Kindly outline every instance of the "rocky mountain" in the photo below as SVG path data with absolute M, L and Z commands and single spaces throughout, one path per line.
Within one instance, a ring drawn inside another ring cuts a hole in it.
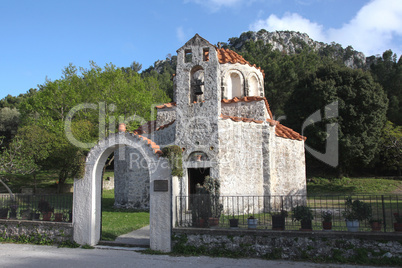
M 261 40 L 265 45 L 267 44 L 271 45 L 274 50 L 278 50 L 287 54 L 292 54 L 299 53 L 304 49 L 311 50 L 317 52 L 322 56 L 328 56 L 343 61 L 345 65 L 351 68 L 365 68 L 368 66 L 366 58 L 364 54 L 355 50 L 350 46 L 343 48 L 340 44 L 334 43 L 328 44 L 321 42 L 315 41 L 312 39 L 305 33 L 290 31 L 283 31 L 269 32 L 263 29 L 257 32 L 250 31 L 242 33 L 239 37 L 234 37 L 229 39 L 228 47 L 237 51 L 241 51 L 245 43 L 251 40 L 255 42 Z

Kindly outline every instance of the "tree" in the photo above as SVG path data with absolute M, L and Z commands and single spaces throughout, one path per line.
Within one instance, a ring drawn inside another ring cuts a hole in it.
M 381 167 L 386 169 L 397 170 L 397 174 L 400 178 L 401 174 L 402 162 L 402 126 L 395 126 L 392 122 L 388 121 L 382 131 L 382 135 L 380 141 L 380 163 Z
M 303 133 L 307 138 L 307 144 L 319 151 L 324 152 L 327 138 L 326 125 L 330 123 L 337 123 L 339 127 L 339 165 L 337 169 L 339 175 L 351 172 L 354 168 L 367 166 L 373 159 L 378 150 L 378 141 L 385 122 L 388 100 L 380 85 L 374 82 L 370 74 L 361 70 L 354 70 L 333 64 L 329 64 L 318 69 L 299 82 L 295 90 L 286 105 L 287 124 L 294 129 L 300 131 L 303 123 L 310 115 L 319 110 L 325 120 L 311 125 L 305 129 Z M 325 119 L 323 110 L 325 106 L 337 100 L 340 115 L 336 118 Z M 310 156 L 308 163 L 313 162 Z
M 36 181 L 37 172 L 42 169 L 42 168 L 49 156 L 52 148 L 52 141 L 54 141 L 54 136 L 43 128 L 36 125 L 32 125 L 28 126 L 25 126 L 19 129 L 16 138 L 12 141 L 16 143 L 15 147 L 19 145 L 21 146 L 19 149 L 19 160 L 30 164 L 30 171 L 25 173 L 32 174 L 33 178 L 34 186 L 34 190 L 36 193 L 37 179 Z
M 20 119 L 20 115 L 19 111 L 15 108 L 13 108 L 5 107 L 0 109 L 0 136 L 1 136 L 5 137 L 3 141 L 5 146 L 7 146 L 11 141 L 11 140 L 17 132 L 17 131 L 19 124 Z
M 81 145 L 72 144 L 68 138 L 72 136 L 82 143 L 93 143 L 112 132 L 117 130 L 117 125 L 120 120 L 127 120 L 128 129 L 134 129 L 147 121 L 152 120 L 155 116 L 152 112 L 152 105 L 170 101 L 165 93 L 160 89 L 157 79 L 153 77 L 142 77 L 131 69 L 127 72 L 109 63 L 103 69 L 92 62 L 89 69 L 80 68 L 80 75 L 77 68 L 71 64 L 63 70 L 63 78 L 53 81 L 48 80 L 45 84 L 39 86 L 39 91 L 22 102 L 20 106 L 23 124 L 27 127 L 38 128 L 49 134 L 52 138 L 48 143 L 50 147 L 47 157 L 40 159 L 40 167 L 56 170 L 59 175 L 59 185 L 63 184 L 67 178 L 78 177 L 82 174 L 88 148 L 80 148 Z M 90 104 L 85 108 L 79 109 L 74 113 L 70 113 L 73 108 L 80 107 L 81 104 Z M 41 143 L 41 139 L 32 140 L 33 147 Z M 71 130 L 66 128 L 66 122 L 71 122 Z M 28 137 L 28 131 L 23 132 Z M 38 133 L 36 129 L 32 133 Z
M 371 61 L 373 62 L 370 67 L 373 75 L 376 81 L 382 85 L 384 89 L 387 94 L 389 101 L 389 106 L 387 112 L 387 118 L 392 122 L 398 125 L 402 125 L 402 55 L 397 62 L 397 55 L 390 50 L 388 50 L 383 53 L 382 57 L 371 57 Z

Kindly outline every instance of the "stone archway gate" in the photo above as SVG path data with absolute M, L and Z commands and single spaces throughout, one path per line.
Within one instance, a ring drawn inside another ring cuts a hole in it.
M 166 159 L 160 156 L 161 152 L 155 143 L 143 136 L 123 132 L 119 132 L 104 139 L 91 149 L 87 157 L 84 178 L 74 180 L 73 213 L 74 241 L 80 244 L 96 245 L 100 239 L 101 205 L 101 179 L 103 166 L 109 155 L 115 150 L 127 146 L 135 147 L 140 152 L 147 162 L 150 178 L 150 249 L 167 252 L 171 251 L 172 211 L 172 181 L 171 170 Z

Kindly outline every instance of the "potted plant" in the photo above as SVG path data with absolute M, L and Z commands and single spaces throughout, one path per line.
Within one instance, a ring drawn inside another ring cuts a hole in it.
M 33 220 L 39 220 L 40 216 L 40 213 L 36 210 L 32 211 L 30 213 L 30 219 Z
M 349 196 L 346 200 L 345 205 L 345 209 L 342 213 L 345 219 L 348 231 L 358 231 L 359 229 L 359 222 L 370 218 L 372 213 L 372 209 L 370 204 L 364 202 L 357 199 L 353 201 L 352 200 Z
M 398 213 L 395 213 L 393 214 L 396 221 L 394 224 L 394 231 L 397 232 L 402 232 L 402 215 Z
M 206 224 L 208 220 L 209 214 L 209 201 L 210 201 L 208 193 L 204 187 L 197 183 L 196 188 L 196 194 L 191 196 L 190 203 L 191 201 L 191 206 L 192 218 L 193 226 L 198 227 L 205 227 Z
M 300 230 L 305 231 L 312 231 L 312 219 L 314 218 L 313 215 L 312 211 L 309 207 L 302 205 L 298 205 L 292 209 L 293 214 L 292 217 L 294 221 L 299 221 L 301 222 L 301 226 Z
M 5 205 L 3 201 L 1 199 L 0 202 L 0 219 L 7 219 L 8 213 L 9 208 L 6 206 Z
M 10 213 L 9 218 L 12 219 L 16 219 L 17 217 L 17 212 L 18 206 L 17 204 L 14 204 L 10 205 Z
M 223 209 L 223 205 L 221 204 L 220 203 L 220 183 L 218 179 L 208 176 L 206 176 L 204 180 L 203 186 L 208 194 L 209 198 L 209 210 L 208 225 L 211 226 L 217 226 L 219 223 L 219 219 L 221 215 Z
M 373 218 L 369 220 L 370 225 L 372 230 L 372 232 L 380 232 L 381 230 L 382 219 Z
M 285 230 L 285 222 L 287 215 L 288 217 L 288 212 L 284 210 L 279 211 L 281 212 L 273 212 L 271 213 L 272 219 L 272 230 Z
M 50 219 L 54 210 L 54 208 L 50 206 L 49 202 L 43 199 L 41 199 L 38 204 L 38 210 L 42 213 L 43 221 L 50 221 Z
M 229 218 L 230 228 L 238 228 L 238 225 L 239 219 L 233 217 L 234 218 L 230 219 Z
M 251 216 L 247 218 L 248 228 L 249 229 L 256 229 L 257 227 L 258 218 L 257 220 L 254 216 Z
M 326 230 L 331 230 L 332 228 L 332 216 L 333 214 L 331 210 L 325 210 L 321 212 L 321 216 L 323 221 L 322 220 L 323 229 Z
M 63 220 L 63 213 L 57 212 L 59 213 L 54 213 L 54 219 L 55 217 L 54 221 L 57 222 L 62 222 Z

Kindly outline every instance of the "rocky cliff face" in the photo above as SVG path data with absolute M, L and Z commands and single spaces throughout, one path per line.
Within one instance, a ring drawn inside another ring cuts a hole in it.
M 229 47 L 240 51 L 245 43 L 250 40 L 255 42 L 261 40 L 265 44 L 270 44 L 274 50 L 278 50 L 287 54 L 292 54 L 299 53 L 304 49 L 312 50 L 317 52 L 323 56 L 328 56 L 342 60 L 347 67 L 354 68 L 366 68 L 366 56 L 361 52 L 355 51 L 351 46 L 344 48 L 339 44 L 334 43 L 328 44 L 321 42 L 314 41 L 305 33 L 290 31 L 283 31 L 269 32 L 265 30 L 261 30 L 257 32 L 250 31 L 243 33 L 239 37 L 229 38 Z

